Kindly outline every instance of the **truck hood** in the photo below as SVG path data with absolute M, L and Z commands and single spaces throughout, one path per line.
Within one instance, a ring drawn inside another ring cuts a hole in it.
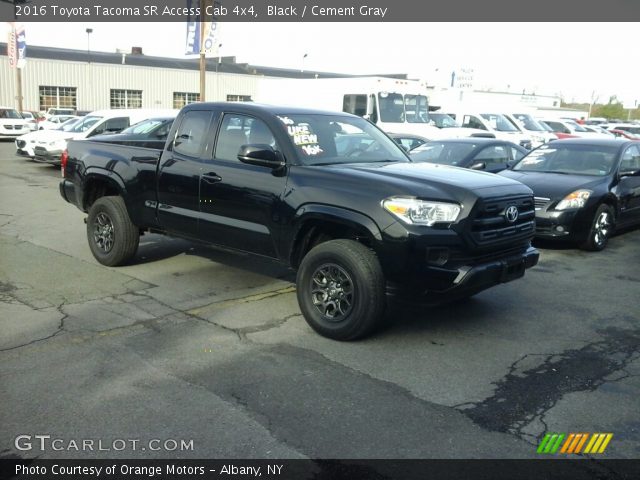
M 412 196 L 423 198 L 461 201 L 468 196 L 469 192 L 473 192 L 477 197 L 490 197 L 508 194 L 531 194 L 531 190 L 519 182 L 489 173 L 444 165 L 412 162 L 402 163 L 359 163 L 336 165 L 321 167 L 340 175 L 344 179 L 349 176 L 352 181 L 360 180 L 363 188 L 375 188 L 385 195 L 397 195 Z
M 606 182 L 608 177 L 597 177 L 586 175 L 575 175 L 537 172 L 528 172 L 505 170 L 498 175 L 516 180 L 526 185 L 532 189 L 535 196 L 553 199 L 559 199 L 578 189 L 592 189 L 601 183 Z

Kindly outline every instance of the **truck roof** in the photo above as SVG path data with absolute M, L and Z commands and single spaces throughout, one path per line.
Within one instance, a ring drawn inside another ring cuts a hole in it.
M 183 107 L 183 111 L 194 110 L 201 110 L 204 106 L 206 110 L 215 108 L 223 110 L 227 109 L 231 109 L 235 112 L 246 113 L 248 114 L 261 112 L 275 115 L 290 114 L 313 114 L 336 115 L 358 118 L 361 118 L 348 113 L 337 111 L 320 110 L 316 109 L 263 104 L 251 102 L 206 102 L 202 103 L 193 103 Z

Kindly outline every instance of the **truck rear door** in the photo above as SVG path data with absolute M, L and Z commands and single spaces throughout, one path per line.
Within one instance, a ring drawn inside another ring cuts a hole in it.
M 213 144 L 213 137 L 211 131 L 214 112 L 210 110 L 189 110 L 180 116 L 173 141 L 169 143 L 161 156 L 157 178 L 158 206 L 158 222 L 167 231 L 194 238 L 198 238 L 198 221 L 200 216 L 199 197 L 200 180 L 203 170 L 204 157 L 211 155 Z

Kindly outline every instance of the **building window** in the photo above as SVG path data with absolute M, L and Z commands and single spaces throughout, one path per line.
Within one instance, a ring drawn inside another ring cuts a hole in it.
M 110 107 L 113 109 L 122 109 L 127 108 L 131 109 L 142 108 L 142 90 L 133 90 L 111 89 L 110 92 Z
M 173 109 L 180 109 L 185 106 L 192 103 L 199 102 L 200 100 L 200 96 L 198 93 L 180 92 L 173 92 Z
M 252 101 L 251 96 L 249 95 L 226 95 L 226 100 L 230 102 L 248 102 Z
M 45 111 L 51 108 L 71 108 L 75 110 L 77 106 L 77 87 L 39 86 L 39 96 L 40 110 Z

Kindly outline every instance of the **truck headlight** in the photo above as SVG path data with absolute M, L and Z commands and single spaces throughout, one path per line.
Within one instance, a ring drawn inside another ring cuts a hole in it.
M 561 200 L 554 209 L 557 210 L 578 209 L 584 207 L 592 192 L 589 190 L 576 190 L 568 195 L 562 200 Z
M 457 204 L 451 203 L 419 200 L 413 198 L 393 197 L 383 201 L 382 204 L 385 209 L 406 223 L 411 224 L 431 226 L 437 223 L 452 223 L 456 221 L 461 210 L 461 206 Z

